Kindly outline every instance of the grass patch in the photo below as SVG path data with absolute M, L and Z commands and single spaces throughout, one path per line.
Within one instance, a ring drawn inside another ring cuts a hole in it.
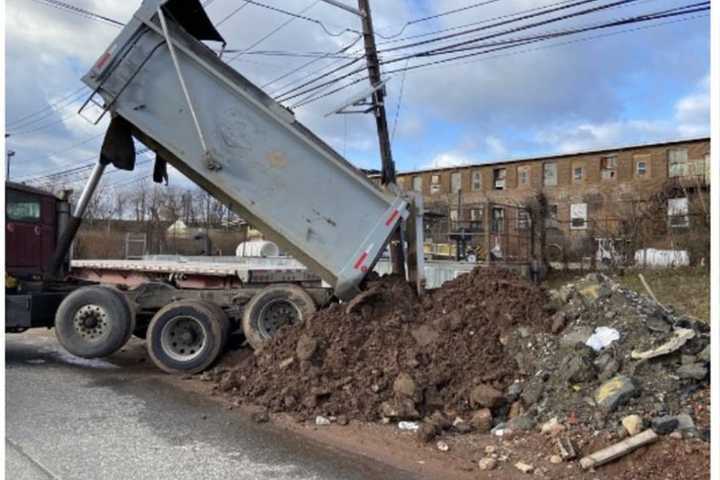
M 625 287 L 636 291 L 644 295 L 648 295 L 637 274 L 642 273 L 661 304 L 674 306 L 678 311 L 706 322 L 710 320 L 710 281 L 709 270 L 704 268 L 677 268 L 675 269 L 639 270 L 628 270 L 622 275 L 611 275 L 613 279 Z M 575 272 L 552 272 L 543 284 L 546 288 L 554 289 L 585 276 Z

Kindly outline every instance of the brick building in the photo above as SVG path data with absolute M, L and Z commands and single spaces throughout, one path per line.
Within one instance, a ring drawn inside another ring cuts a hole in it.
M 489 238 L 492 233 L 521 234 L 537 227 L 530 221 L 536 214 L 523 208 L 536 204 L 540 194 L 547 205 L 543 209 L 545 232 L 553 242 L 565 243 L 562 248 L 576 248 L 590 236 L 595 249 L 599 238 L 616 235 L 627 220 L 649 202 L 664 202 L 664 222 L 672 232 L 678 233 L 692 229 L 692 195 L 699 190 L 706 190 L 709 178 L 710 138 L 651 144 L 457 167 L 406 172 L 397 175 L 400 188 L 422 192 L 427 210 L 440 219 L 428 233 L 434 244 L 453 243 L 453 233 L 459 230 L 476 234 L 469 243 L 493 245 Z

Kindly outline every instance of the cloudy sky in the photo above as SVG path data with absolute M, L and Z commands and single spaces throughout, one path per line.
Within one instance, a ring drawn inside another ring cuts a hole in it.
M 703 136 L 709 133 L 709 18 L 700 15 L 683 21 L 674 18 L 582 34 L 449 63 L 390 75 L 387 106 L 398 170 L 490 161 L 631 144 Z M 80 102 L 87 97 L 79 80 L 120 30 L 114 26 L 78 16 L 34 0 L 6 0 L 6 117 L 9 149 L 15 150 L 12 179 L 22 179 L 87 163 L 97 154 L 106 124 L 92 125 L 76 114 Z M 245 1 L 239 0 L 210 0 L 207 11 L 233 50 L 252 49 L 231 64 L 258 85 L 264 85 L 313 59 L 296 55 L 340 50 L 358 38 L 351 30 L 361 28 L 357 17 L 317 0 L 263 0 L 266 4 L 302 14 L 319 22 L 295 19 L 251 4 L 225 19 Z M 377 31 L 386 38 L 402 32 L 396 41 L 379 39 L 382 59 L 392 59 L 406 52 L 382 50 L 439 35 L 421 35 L 464 25 L 488 25 L 487 20 L 551 4 L 567 4 L 558 0 L 371 0 Z M 325 116 L 333 107 L 368 86 L 366 82 L 295 110 L 297 117 L 356 165 L 367 169 L 380 167 L 373 118 L 359 115 Z M 525 35 L 592 24 L 685 5 L 691 0 L 638 0 L 621 6 L 521 33 Z M 126 23 L 141 1 L 137 0 L 66 0 L 75 5 Z M 270 84 L 267 90 L 274 95 L 318 71 L 342 64 L 343 59 L 323 58 L 304 69 Z M 413 20 L 479 3 L 485 4 L 418 23 Z M 427 62 L 428 58 L 415 58 L 385 68 L 400 68 Z M 570 10 L 575 11 L 612 2 L 604 0 Z M 454 39 L 458 41 L 502 29 L 498 28 Z M 358 54 L 360 43 L 346 51 L 347 55 Z M 418 47 L 422 49 L 447 45 L 447 41 Z

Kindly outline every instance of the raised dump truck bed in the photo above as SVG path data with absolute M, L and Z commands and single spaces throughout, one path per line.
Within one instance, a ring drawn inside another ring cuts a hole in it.
M 161 165 L 166 161 L 220 200 L 331 285 L 339 298 L 348 299 L 358 292 L 358 286 L 386 246 L 392 233 L 409 213 L 407 200 L 400 195 L 378 188 L 361 172 L 296 120 L 294 115 L 221 60 L 203 41 L 223 41 L 196 0 L 146 0 L 83 80 L 94 92 L 90 100 L 114 116 L 104 145 L 102 158 L 122 168 L 131 168 L 135 161 L 130 136 L 135 137 L 156 152 Z M 406 235 L 411 242 L 417 237 Z

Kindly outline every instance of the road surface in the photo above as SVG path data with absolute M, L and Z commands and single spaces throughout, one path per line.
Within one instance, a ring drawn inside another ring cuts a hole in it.
M 122 354 L 107 360 L 87 361 L 70 356 L 60 348 L 52 335 L 45 332 L 30 332 L 6 337 L 6 478 L 15 480 L 78 479 L 130 480 L 293 479 L 406 479 L 418 477 L 369 460 L 316 444 L 290 433 L 280 431 L 268 424 L 258 425 L 240 414 L 227 411 L 218 403 L 198 393 L 188 393 L 173 383 L 177 381 L 158 373 L 146 363 L 123 361 Z

